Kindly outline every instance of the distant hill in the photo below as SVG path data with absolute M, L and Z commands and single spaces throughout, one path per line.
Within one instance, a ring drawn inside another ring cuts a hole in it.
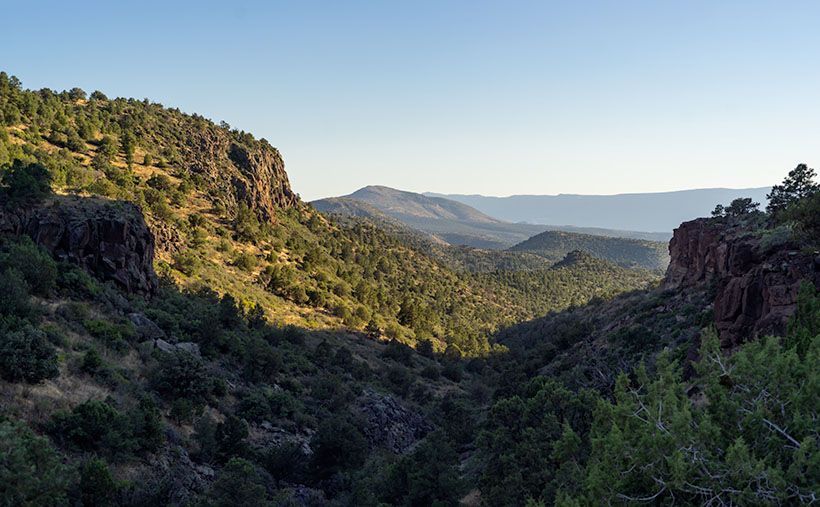
M 515 195 L 507 197 L 493 197 L 478 195 L 423 193 L 429 197 L 447 198 L 468 205 L 484 213 L 503 220 L 536 224 L 552 224 L 664 233 L 670 239 L 672 230 L 682 222 L 698 217 L 708 216 L 717 204 L 727 204 L 737 197 L 750 197 L 755 201 L 765 205 L 765 195 L 770 191 L 770 187 L 739 189 L 713 188 L 656 193 L 639 193 L 612 195 Z M 661 239 L 656 237 L 645 237 L 641 239 Z
M 402 215 L 423 218 L 464 221 L 492 224 L 501 224 L 506 222 L 487 215 L 469 206 L 450 199 L 431 197 L 416 193 L 403 191 L 383 186 L 367 186 L 347 196 L 367 203 L 391 215 Z
M 529 224 L 514 224 L 487 215 L 469 206 L 452 200 L 425 196 L 420 194 L 398 190 L 382 186 L 367 186 L 345 197 L 316 200 L 311 203 L 320 211 L 327 211 L 354 216 L 367 216 L 382 217 L 373 212 L 374 207 L 379 212 L 402 222 L 415 229 L 423 231 L 437 240 L 454 245 L 462 245 L 485 249 L 504 249 L 548 229 L 544 226 Z M 359 201 L 365 205 L 354 205 L 351 200 Z
M 665 269 L 669 261 L 668 247 L 667 243 L 625 238 L 612 238 L 585 234 L 571 233 L 560 231 L 546 231 L 510 248 L 511 251 L 526 252 L 538 255 L 552 261 L 559 261 L 575 251 L 580 250 L 598 258 L 603 259 L 624 267 L 642 267 L 650 269 Z M 576 257 L 573 253 L 570 258 Z
M 560 231 L 616 238 L 627 238 L 661 242 L 668 243 L 672 236 L 672 232 L 648 232 L 614 229 L 610 229 L 595 227 L 559 226 L 551 225 L 547 225 L 545 230 L 554 231 Z
M 475 248 L 495 250 L 502 250 L 508 247 L 510 243 L 485 236 L 452 232 L 430 232 L 413 226 L 408 223 L 397 219 L 383 212 L 377 208 L 363 201 L 350 197 L 335 197 L 314 201 L 310 203 L 319 211 L 345 216 L 366 218 L 371 220 L 374 224 L 383 228 L 389 224 L 394 233 L 396 227 L 420 236 L 434 244 L 447 245 L 469 246 Z

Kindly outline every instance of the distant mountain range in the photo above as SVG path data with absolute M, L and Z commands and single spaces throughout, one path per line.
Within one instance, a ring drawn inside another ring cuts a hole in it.
M 717 204 L 727 204 L 737 197 L 750 197 L 755 201 L 765 205 L 770 187 L 740 189 L 712 188 L 656 193 L 640 193 L 609 195 L 515 195 L 507 197 L 493 197 L 478 195 L 442 194 L 427 192 L 425 196 L 449 199 L 468 205 L 481 212 L 506 221 L 533 224 L 571 225 L 578 227 L 590 227 L 620 230 L 649 231 L 660 233 L 667 239 L 671 237 L 672 232 L 680 223 L 697 217 L 708 216 Z M 645 237 L 642 239 L 661 239 L 658 237 Z
M 347 196 L 322 199 L 311 202 L 318 210 L 340 214 L 376 218 L 386 221 L 392 218 L 428 234 L 434 242 L 472 246 L 478 248 L 503 249 L 547 230 L 558 230 L 603 236 L 642 239 L 653 241 L 668 241 L 672 231 L 656 233 L 631 230 L 530 223 L 516 223 L 490 215 L 464 203 L 451 199 L 403 191 L 382 186 L 367 186 Z
M 502 250 L 539 256 L 549 262 L 557 262 L 572 250 L 583 250 L 594 256 L 625 267 L 664 268 L 668 261 L 666 240 L 669 235 L 593 228 L 568 227 L 562 231 L 555 226 L 513 223 L 495 218 L 457 201 L 398 190 L 381 186 L 368 186 L 347 196 L 322 199 L 312 203 L 317 210 L 343 215 L 368 218 L 384 224 L 403 226 L 405 230 L 424 236 L 433 243 L 443 245 L 466 246 L 488 250 Z M 476 270 L 473 260 L 468 252 L 449 252 L 447 257 L 457 257 L 466 270 Z M 495 262 L 511 262 L 518 265 L 533 265 L 532 258 L 516 258 L 507 260 L 493 258 Z M 617 236 L 629 234 L 636 235 L 628 239 Z M 647 240 L 662 238 L 662 242 Z

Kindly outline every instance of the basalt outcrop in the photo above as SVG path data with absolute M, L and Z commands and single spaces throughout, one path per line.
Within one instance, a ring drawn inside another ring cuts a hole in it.
M 717 220 L 702 218 L 683 223 L 676 229 L 669 245 L 670 263 L 661 285 L 661 289 L 674 289 L 713 284 L 715 293 L 713 306 L 716 326 L 722 347 L 731 348 L 758 335 L 785 333 L 787 322 L 796 309 L 799 287 L 804 280 L 820 286 L 820 254 L 802 252 L 801 245 L 788 240 L 773 246 L 765 246 L 758 235 L 751 234 L 741 226 Z
M 158 287 L 158 281 L 153 266 L 155 242 L 154 237 L 137 206 L 129 203 L 105 201 L 90 198 L 55 196 L 47 205 L 9 210 L 0 206 L 0 235 L 26 235 L 52 252 L 57 259 L 70 262 L 102 280 L 112 280 L 128 292 L 146 296 L 154 295 Z

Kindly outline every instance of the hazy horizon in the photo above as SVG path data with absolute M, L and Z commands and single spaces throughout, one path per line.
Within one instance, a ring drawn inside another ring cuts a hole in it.
M 558 4 L 541 2 L 423 1 L 407 4 L 360 1 L 349 3 L 236 2 L 147 2 L 140 7 L 94 2 L 78 6 L 56 2 L 10 4 L 4 10 L 8 47 L 0 67 L 32 88 L 100 90 L 111 96 L 144 98 L 220 121 L 267 139 L 282 151 L 293 187 L 306 200 L 345 194 L 377 182 L 409 191 L 490 195 L 600 195 L 675 191 L 680 189 L 764 187 L 773 185 L 800 162 L 814 166 L 820 158 L 817 90 L 820 86 L 820 34 L 813 25 L 820 16 L 820 4 L 809 2 L 775 4 L 764 2 L 612 3 Z M 31 38 L 31 19 L 37 19 L 37 38 Z
M 503 195 L 484 194 L 474 193 L 470 194 L 458 192 L 449 193 L 430 191 L 415 192 L 424 195 L 431 196 L 449 196 L 458 195 L 467 197 L 474 196 L 478 196 L 503 199 L 503 198 L 514 197 L 547 196 L 551 197 L 562 196 L 606 197 L 617 196 L 645 194 L 674 193 L 707 190 L 726 190 L 730 191 L 751 190 L 758 190 L 772 187 L 772 185 L 752 187 L 712 187 L 690 188 L 662 191 L 630 192 L 606 193 L 588 194 L 584 193 L 568 192 L 556 193 L 552 194 L 546 193 L 518 193 Z M 409 190 L 391 187 L 384 185 L 374 184 L 369 186 L 379 186 L 391 188 L 402 191 L 413 192 Z M 327 196 L 330 197 L 338 197 L 347 196 L 355 191 L 337 196 Z

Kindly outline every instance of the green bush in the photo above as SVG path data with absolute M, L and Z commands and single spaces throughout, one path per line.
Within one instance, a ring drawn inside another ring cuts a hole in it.
M 113 478 L 106 462 L 97 456 L 93 456 L 86 460 L 80 469 L 80 481 L 79 485 L 80 493 L 80 498 L 83 506 L 102 506 L 111 505 L 120 486 Z
M 388 343 L 385 349 L 382 353 L 382 357 L 394 360 L 409 367 L 413 367 L 413 362 L 414 350 L 410 346 L 393 339 L 388 342 Z
M 151 398 L 143 397 L 136 406 L 124 413 L 117 410 L 110 398 L 103 401 L 87 401 L 74 407 L 72 411 L 62 409 L 54 412 L 47 426 L 56 439 L 64 444 L 86 451 L 102 451 L 116 458 L 127 457 L 142 451 L 155 451 L 164 440 L 159 410 Z
M 245 346 L 243 356 L 244 367 L 243 372 L 244 377 L 252 382 L 257 382 L 267 380 L 272 380 L 274 375 L 283 368 L 283 363 L 281 355 L 264 339 L 257 337 L 252 337 Z
M 12 269 L 7 269 L 0 274 L 0 315 L 12 315 L 21 318 L 27 318 L 32 314 L 33 308 L 29 300 L 29 288 L 21 273 Z
M 249 272 L 256 268 L 257 264 L 257 260 L 255 256 L 247 253 L 240 253 L 233 262 L 234 266 L 241 270 Z
M 458 470 L 459 458 L 458 454 L 444 432 L 439 429 L 429 434 L 410 455 L 404 457 L 391 466 L 386 468 L 381 487 L 381 500 L 391 505 L 423 505 L 454 506 L 459 505 L 459 499 L 464 492 L 466 484 L 460 479 Z
M 50 253 L 42 247 L 37 245 L 26 235 L 15 239 L 10 239 L 2 241 L 2 253 L 0 253 L 0 264 L 16 270 L 22 275 L 32 293 L 41 296 L 48 296 L 55 285 L 57 277 L 57 266 Z
M 224 463 L 235 457 L 241 457 L 250 453 L 247 441 L 248 433 L 247 425 L 240 419 L 232 415 L 228 416 L 224 422 L 216 424 L 210 416 L 206 415 L 198 420 L 195 426 L 194 440 L 199 444 L 198 459 L 207 462 Z
M 198 274 L 201 269 L 202 262 L 194 253 L 187 252 L 176 254 L 173 259 L 173 268 L 188 276 L 194 276 Z
M 81 302 L 69 302 L 62 305 L 58 308 L 56 313 L 70 323 L 85 323 L 90 316 L 90 311 L 87 305 Z
M 2 168 L 2 174 L 0 181 L 4 186 L 3 192 L 6 199 L 6 205 L 12 207 L 36 203 L 50 194 L 51 190 L 51 175 L 45 167 L 38 163 L 27 164 L 20 160 L 16 160 L 11 164 Z
M 49 424 L 49 429 L 56 439 L 64 444 L 73 445 L 83 450 L 107 449 L 114 453 L 130 451 L 132 442 L 127 442 L 128 432 L 128 419 L 122 415 L 107 401 L 93 401 L 89 400 L 77 406 L 71 411 L 61 409 L 54 413 Z
M 154 388 L 162 395 L 172 400 L 180 398 L 190 399 L 195 405 L 202 405 L 207 403 L 213 398 L 214 390 L 214 379 L 209 375 L 204 362 L 199 358 L 190 353 L 178 350 L 171 353 L 162 353 L 160 360 L 160 369 L 154 376 Z
M 103 361 L 97 350 L 94 348 L 90 348 L 83 356 L 80 366 L 81 370 L 93 375 L 97 373 L 103 365 Z
M 257 506 L 262 507 L 271 506 L 265 486 L 253 463 L 241 458 L 232 458 L 223 469 L 206 495 L 206 499 L 203 505 L 210 507 L 236 507 Z
M 172 181 L 167 175 L 154 173 L 146 182 L 149 186 L 159 191 L 168 192 L 172 191 L 174 186 Z
M 277 481 L 285 481 L 298 483 L 305 481 L 307 470 L 307 459 L 302 451 L 302 447 L 298 442 L 285 441 L 278 445 L 271 446 L 269 450 L 265 453 L 262 459 L 265 468 Z
M 0 418 L 0 492 L 0 503 L 10 506 L 33 507 L 52 505 L 65 505 L 67 501 L 67 492 L 75 477 L 74 470 L 63 464 L 63 457 L 55 451 L 47 439 L 34 435 L 24 421 L 5 421 Z
M 251 390 L 243 395 L 239 403 L 238 413 L 247 419 L 254 422 L 273 421 L 284 418 L 290 418 L 298 411 L 303 410 L 303 406 L 301 402 L 290 394 L 284 391 L 278 391 L 268 387 Z
M 133 340 L 136 335 L 136 330 L 132 322 L 126 318 L 121 318 L 115 323 L 111 323 L 102 319 L 98 319 L 88 320 L 84 322 L 84 326 L 92 336 L 101 340 L 108 346 L 118 350 L 124 350 L 127 346 L 127 342 Z
M 178 398 L 172 402 L 172 404 L 169 416 L 179 425 L 190 422 L 196 411 L 194 404 L 190 400 L 183 398 Z
M 239 240 L 247 242 L 257 242 L 261 236 L 261 230 L 259 221 L 253 210 L 249 209 L 245 203 L 241 203 L 238 207 L 236 217 L 233 222 L 233 226 Z
M 428 358 L 434 358 L 434 353 L 433 342 L 428 339 L 421 339 L 416 345 L 416 352 L 421 355 Z
M 369 444 L 359 429 L 349 422 L 337 416 L 333 416 L 321 422 L 317 431 L 311 440 L 311 447 L 314 451 L 312 462 L 314 472 L 318 478 L 325 479 L 342 470 L 350 471 L 359 467 L 363 464 L 369 451 Z
M 25 324 L 16 329 L 0 329 L 0 376 L 8 381 L 15 382 L 23 381 L 31 383 L 37 383 L 47 379 L 54 378 L 59 375 L 57 356 L 54 347 L 50 345 L 44 332 L 34 328 L 29 324 Z
M 435 366 L 430 365 L 423 368 L 421 372 L 421 376 L 432 380 L 436 380 L 440 378 L 440 373 L 439 369 Z
M 458 361 L 445 361 L 442 368 L 441 373 L 442 376 L 452 381 L 457 383 L 461 381 L 463 377 L 463 369 L 461 363 Z
M 56 281 L 61 293 L 69 297 L 81 299 L 92 299 L 101 293 L 103 289 L 99 282 L 90 276 L 88 273 L 76 266 L 65 262 L 61 262 L 57 264 L 57 277 Z

